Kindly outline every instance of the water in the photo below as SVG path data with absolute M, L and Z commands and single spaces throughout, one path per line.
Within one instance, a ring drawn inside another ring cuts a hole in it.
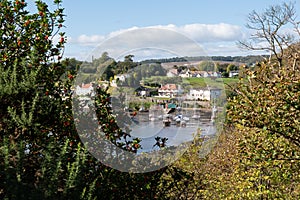
M 187 124 L 186 127 L 178 127 L 173 124 L 169 127 L 164 127 L 162 121 L 157 121 L 141 122 L 131 127 L 132 130 L 131 135 L 133 138 L 137 137 L 143 140 L 141 142 L 142 149 L 139 150 L 139 152 L 149 152 L 153 150 L 158 149 L 158 147 L 153 147 L 156 142 L 155 138 L 158 137 L 164 138 L 168 138 L 166 145 L 169 146 L 177 146 L 185 142 L 192 141 L 199 128 L 201 129 L 201 136 L 211 135 L 215 134 L 216 130 L 212 124 L 206 123 L 202 123 L 198 120 L 191 119 Z

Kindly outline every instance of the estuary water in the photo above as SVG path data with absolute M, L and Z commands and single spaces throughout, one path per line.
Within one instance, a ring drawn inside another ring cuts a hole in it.
M 131 134 L 132 138 L 136 137 L 142 139 L 141 143 L 142 149 L 139 150 L 139 152 L 149 152 L 153 150 L 157 150 L 159 148 L 154 146 L 156 142 L 155 138 L 158 137 L 164 138 L 168 138 L 167 143 L 166 141 L 166 146 L 177 146 L 185 142 L 192 141 L 199 128 L 201 131 L 201 137 L 214 135 L 216 132 L 216 130 L 212 123 L 203 123 L 198 120 L 191 119 L 186 125 L 185 127 L 179 127 L 174 124 L 168 127 L 165 127 L 162 121 L 151 121 L 138 123 L 131 127 L 132 131 Z

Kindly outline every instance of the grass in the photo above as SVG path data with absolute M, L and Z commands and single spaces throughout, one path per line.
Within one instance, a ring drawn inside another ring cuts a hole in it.
M 205 87 L 209 86 L 219 88 L 224 88 L 224 85 L 229 84 L 227 85 L 232 85 L 236 83 L 240 79 L 234 78 L 219 78 L 214 80 L 209 78 L 199 78 L 193 77 L 191 78 L 187 78 L 183 79 L 183 83 L 190 85 L 193 87 Z

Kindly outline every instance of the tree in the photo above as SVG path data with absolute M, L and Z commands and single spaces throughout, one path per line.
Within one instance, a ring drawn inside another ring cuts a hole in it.
M 299 44 L 290 44 L 289 48 L 283 49 L 284 53 L 278 51 L 277 53 L 280 57 L 273 60 L 268 60 L 260 62 L 254 70 L 245 69 L 243 77 L 241 77 L 239 83 L 236 87 L 232 88 L 236 95 L 230 98 L 227 110 L 227 127 L 231 128 L 231 134 L 226 137 L 233 137 L 234 145 L 224 139 L 221 144 L 235 147 L 230 150 L 225 151 L 221 149 L 214 155 L 218 155 L 223 152 L 228 152 L 225 154 L 221 154 L 221 162 L 234 163 L 234 170 L 227 171 L 223 174 L 217 173 L 221 167 L 211 169 L 209 179 L 213 179 L 213 184 L 208 184 L 208 191 L 221 191 L 214 196 L 209 196 L 213 198 L 264 199 L 275 199 L 279 198 L 288 199 L 297 199 L 300 195 L 299 180 L 300 158 L 300 135 L 299 131 L 300 125 L 299 121 L 300 115 L 299 109 L 300 101 L 299 75 L 300 63 L 296 55 L 299 55 L 300 51 Z M 271 9 L 268 17 L 275 20 L 278 13 Z M 215 158 L 213 154 L 210 158 L 212 163 Z
M 219 63 L 215 63 L 214 71 L 217 72 L 219 72 L 220 68 L 220 64 Z
M 215 67 L 215 66 L 214 62 L 208 61 L 202 61 L 199 65 L 199 70 L 204 71 L 214 71 Z
M 204 188 L 204 193 L 206 198 L 215 199 L 298 199 L 300 196 L 300 189 L 299 185 L 300 179 L 300 124 L 299 120 L 300 116 L 299 102 L 300 96 L 299 89 L 300 76 L 299 72 L 300 68 L 300 63 L 299 58 L 300 48 L 299 43 L 291 43 L 287 48 L 283 48 L 286 43 L 280 43 L 274 38 L 270 39 L 266 32 L 266 39 L 268 39 L 276 45 L 281 45 L 283 52 L 276 50 L 277 56 L 273 59 L 262 61 L 258 63 L 255 69 L 245 69 L 237 85 L 231 89 L 235 92 L 235 95 L 229 98 L 227 109 L 227 119 L 224 131 L 213 153 L 209 155 L 204 167 L 206 178 L 206 184 Z M 289 9 L 275 6 L 267 10 L 267 14 L 259 15 L 255 12 L 250 16 L 254 16 L 253 20 L 261 20 L 272 26 L 284 16 L 291 16 L 283 13 L 291 11 Z M 268 27 L 261 23 L 261 28 Z M 278 37 L 276 30 L 273 37 Z M 269 29 L 263 31 L 269 31 L 272 27 Z M 258 27 L 256 31 L 260 31 Z
M 207 199 L 298 199 L 300 195 L 300 189 L 299 185 L 300 179 L 300 135 L 299 131 L 300 125 L 299 121 L 300 115 L 300 93 L 299 82 L 300 76 L 299 72 L 300 66 L 300 62 L 292 56 L 283 57 L 282 65 L 279 66 L 278 60 L 260 62 L 254 70 L 245 69 L 244 75 L 240 78 L 238 85 L 231 89 L 236 93 L 228 100 L 227 113 L 227 120 L 223 132 L 215 149 L 211 155 L 209 155 L 203 167 L 204 173 L 206 175 L 203 193 Z M 295 53 L 296 46 L 291 49 L 284 50 L 293 54 L 300 53 L 300 47 Z
M 124 62 L 133 62 L 133 59 L 134 55 L 126 55 L 124 58 Z
M 278 62 L 280 66 L 285 53 L 284 48 L 288 47 L 295 42 L 293 34 L 290 32 L 284 32 L 283 29 L 289 25 L 293 26 L 296 33 L 300 36 L 299 26 L 299 22 L 296 21 L 295 3 L 283 3 L 280 5 L 270 6 L 261 14 L 255 11 L 249 14 L 248 18 L 248 22 L 246 27 L 254 31 L 251 38 L 247 41 L 239 41 L 239 46 L 246 49 L 253 50 L 262 50 L 270 52 L 275 58 Z
M 238 66 L 237 66 L 233 64 L 228 64 L 226 71 L 228 74 L 230 71 L 237 70 L 238 70 Z
M 64 19 L 63 9 L 59 0 L 53 0 L 56 8 L 52 11 L 45 2 L 36 1 L 37 13 L 31 13 L 26 10 L 27 2 L 20 0 L 13 1 L 3 0 L 0 4 L 0 74 L 0 97 L 1 101 L 0 116 L 0 199 L 93 199 L 98 198 L 113 199 L 114 195 L 116 199 L 131 199 L 146 196 L 150 199 L 154 198 L 156 188 L 159 186 L 159 179 L 164 170 L 146 174 L 139 174 L 123 173 L 102 164 L 93 157 L 82 144 L 75 127 L 72 110 L 72 96 L 71 87 L 76 74 L 75 67 L 68 67 L 68 60 L 62 61 L 64 46 L 66 39 L 62 30 Z M 107 114 L 109 107 L 109 96 L 105 90 L 97 87 L 96 103 L 102 129 L 112 141 L 116 142 L 118 137 L 113 135 L 120 130 L 113 121 L 112 115 Z M 138 140 L 132 140 L 127 143 L 117 143 L 132 153 L 139 147 Z M 58 43 L 54 42 L 54 37 L 58 37 Z M 103 126 L 109 122 L 110 126 Z
M 96 182 L 85 185 L 90 176 L 86 171 L 89 165 L 86 165 L 91 158 L 80 144 L 78 136 L 73 125 L 73 117 L 71 107 L 71 86 L 76 72 L 74 68 L 67 66 L 67 61 L 62 61 L 63 51 L 66 40 L 65 35 L 62 31 L 64 19 L 63 9 L 60 0 L 53 0 L 56 7 L 52 10 L 44 1 L 36 1 L 37 13 L 30 13 L 27 9 L 27 3 L 22 0 L 11 1 L 3 0 L 0 4 L 0 74 L 0 97 L 1 101 L 0 112 L 0 199 L 45 199 L 74 198 L 78 197 L 87 198 Z M 56 37 L 59 42 L 54 42 Z

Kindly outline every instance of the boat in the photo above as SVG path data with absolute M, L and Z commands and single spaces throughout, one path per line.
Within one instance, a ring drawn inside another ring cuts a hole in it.
M 175 121 L 181 120 L 188 121 L 190 120 L 189 117 L 184 116 L 181 114 L 177 115 L 172 119 Z
M 163 123 L 165 127 L 169 127 L 171 124 L 171 120 L 170 119 L 167 119 L 163 120 Z
M 180 114 L 173 117 L 174 122 L 175 121 L 179 121 L 178 120 L 180 121 L 182 119 L 182 115 Z
M 185 116 L 184 118 L 182 115 L 183 114 L 180 114 L 176 116 L 172 119 L 176 122 L 176 126 L 179 127 L 186 127 L 187 121 L 189 121 L 189 118 Z
M 163 115 L 159 115 L 157 118 L 160 120 L 164 119 L 163 118 Z
M 190 120 L 188 116 L 187 118 L 186 116 L 182 118 L 184 121 L 189 121 Z
M 186 127 L 186 121 L 182 120 L 180 123 L 181 128 L 182 127 Z
M 155 115 L 150 114 L 149 117 L 149 121 L 155 121 L 160 119 L 156 117 L 153 116 Z
M 171 125 L 171 121 L 170 116 L 168 113 L 166 116 L 165 114 L 163 121 L 164 127 L 169 127 Z
M 195 120 L 200 119 L 200 115 L 194 114 L 194 115 L 190 117 L 193 119 L 197 119 Z
M 154 117 L 149 117 L 149 121 L 155 121 L 158 120 Z

